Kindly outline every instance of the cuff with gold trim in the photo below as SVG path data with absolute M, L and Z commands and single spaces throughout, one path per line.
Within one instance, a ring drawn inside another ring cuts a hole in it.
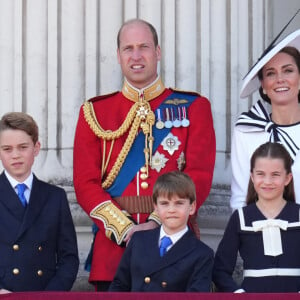
M 128 232 L 135 224 L 116 206 L 110 201 L 106 201 L 95 207 L 90 213 L 90 216 L 94 218 L 98 219 L 102 221 L 104 225 L 105 231 L 107 237 L 112 240 L 112 233 L 114 236 L 115 240 L 118 245 L 120 245 Z
M 162 224 L 160 219 L 157 213 L 156 212 L 152 212 L 149 216 L 147 220 L 148 221 L 152 220 L 153 221 L 157 223 L 159 225 L 161 225 Z

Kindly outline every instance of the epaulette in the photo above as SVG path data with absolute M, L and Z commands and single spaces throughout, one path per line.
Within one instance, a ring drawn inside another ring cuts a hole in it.
M 175 88 L 170 88 L 172 87 L 168 88 L 173 91 L 173 92 L 185 94 L 188 94 L 201 97 L 201 94 L 197 92 L 193 91 L 188 91 Z
M 108 94 L 96 96 L 87 100 L 87 101 L 92 102 L 96 102 L 96 101 L 105 99 L 115 95 L 120 92 L 118 91 L 116 91 Z

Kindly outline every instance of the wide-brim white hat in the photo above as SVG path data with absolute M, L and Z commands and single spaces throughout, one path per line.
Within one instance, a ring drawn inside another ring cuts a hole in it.
M 263 55 L 258 61 L 251 69 L 249 73 L 245 76 L 241 90 L 240 95 L 241 98 L 245 98 L 257 90 L 258 90 L 261 85 L 260 81 L 257 74 L 259 70 L 275 56 L 279 51 L 285 47 L 289 46 L 297 48 L 300 52 L 300 28 L 286 37 L 277 44 Z

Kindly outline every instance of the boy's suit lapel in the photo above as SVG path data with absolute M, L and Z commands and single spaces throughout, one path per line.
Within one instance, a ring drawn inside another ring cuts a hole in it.
M 181 239 L 177 241 L 175 245 L 165 254 L 163 258 L 160 257 L 158 245 L 159 233 L 160 233 L 159 228 L 157 230 L 153 230 L 152 235 L 154 235 L 146 240 L 145 251 L 145 256 L 148 262 L 145 268 L 145 273 L 151 275 L 149 274 L 155 273 L 175 263 L 183 257 L 187 255 L 194 250 L 198 241 L 194 234 L 190 230 L 184 234 Z M 153 251 L 155 254 L 154 256 Z M 177 251 L 171 251 L 176 250 Z
M 169 266 L 170 265 L 175 263 L 179 260 L 180 260 L 184 257 L 188 256 L 194 249 L 198 241 L 192 232 L 190 230 L 184 234 L 172 247 L 165 255 L 162 260 L 160 269 L 162 269 Z
M 6 207 L 10 214 L 16 218 L 20 223 L 19 233 L 15 238 L 19 238 L 36 220 L 47 199 L 47 191 L 41 191 L 40 181 L 34 176 L 33 181 L 29 204 L 26 209 L 24 209 L 16 193 L 12 187 L 4 173 L 0 174 L 0 201 L 4 207 Z
M 28 228 L 30 228 L 40 214 L 41 210 L 44 206 L 47 199 L 47 191 L 42 191 L 40 182 L 34 175 L 33 179 L 32 188 L 28 206 L 27 207 L 26 212 L 24 216 L 23 223 L 20 229 L 19 236 L 23 234 Z
M 14 216 L 15 218 L 21 222 L 24 216 L 25 212 L 25 210 L 20 201 L 16 193 L 3 172 L 0 176 L 0 192 L 1 198 L 0 196 L 0 201 L 4 207 L 6 207 L 10 214 Z
M 147 257 L 147 264 L 145 264 L 145 272 L 150 272 L 148 268 L 152 268 L 153 265 L 157 265 L 158 263 L 161 259 L 159 252 L 158 242 L 159 242 L 160 227 L 157 228 L 153 230 L 148 231 L 149 234 L 146 239 L 143 239 L 142 243 L 144 244 L 143 247 L 145 250 L 145 257 Z

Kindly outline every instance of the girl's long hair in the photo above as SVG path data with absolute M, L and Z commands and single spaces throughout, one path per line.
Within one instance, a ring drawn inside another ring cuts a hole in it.
M 279 143 L 268 142 L 263 144 L 256 149 L 252 155 L 250 162 L 250 172 L 252 173 L 255 166 L 256 160 L 259 158 L 263 158 L 280 159 L 283 161 L 286 172 L 288 174 L 292 172 L 291 170 L 293 162 L 288 152 L 284 147 L 284 146 Z M 284 189 L 283 198 L 287 201 L 295 202 L 295 197 L 293 177 L 289 183 Z M 253 182 L 252 182 L 251 178 L 249 179 L 248 190 L 246 200 L 246 204 L 254 203 L 258 200 L 258 196 L 254 188 Z

